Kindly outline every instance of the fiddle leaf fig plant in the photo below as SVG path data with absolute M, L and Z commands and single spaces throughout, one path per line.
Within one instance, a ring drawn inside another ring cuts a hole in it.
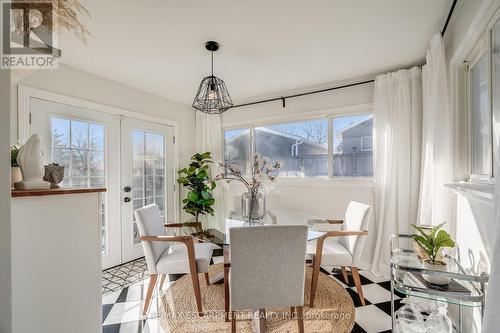
M 442 229 L 445 223 L 443 223 L 429 229 L 419 226 L 412 224 L 411 223 L 412 227 L 418 231 L 418 234 L 412 234 L 411 237 L 425 253 L 427 256 L 424 260 L 429 263 L 433 265 L 442 265 L 446 264 L 442 260 L 442 250 L 445 248 L 451 248 L 455 247 L 455 241 L 451 237 L 446 231 Z
M 216 186 L 216 182 L 212 180 L 209 174 L 209 168 L 212 163 L 210 151 L 201 154 L 197 153 L 191 157 L 191 163 L 186 167 L 178 171 L 178 183 L 189 189 L 185 199 L 182 201 L 184 205 L 183 208 L 188 214 L 195 216 L 196 222 L 199 222 L 199 215 L 205 215 L 207 214 L 214 215 L 214 211 L 212 207 L 215 203 L 212 192 Z

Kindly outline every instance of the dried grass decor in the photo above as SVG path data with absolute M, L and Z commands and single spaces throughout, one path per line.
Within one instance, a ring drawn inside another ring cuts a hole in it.
M 64 29 L 75 34 L 82 42 L 86 44 L 88 36 L 91 35 L 86 25 L 81 22 L 81 16 L 91 17 L 89 11 L 77 0 L 12 0 L 12 9 L 29 9 L 30 27 L 42 26 L 52 32 L 54 26 L 53 22 L 56 20 L 59 30 Z M 24 34 L 23 10 L 12 10 L 11 31 L 16 32 L 20 34 Z M 46 5 L 51 3 L 52 6 Z

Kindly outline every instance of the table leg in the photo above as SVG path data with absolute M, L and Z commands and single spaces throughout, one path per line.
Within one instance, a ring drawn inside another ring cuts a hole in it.
M 267 328 L 266 315 L 265 309 L 258 309 L 253 311 L 252 316 L 252 323 L 253 331 L 256 333 L 265 333 L 267 332 Z
M 225 321 L 229 323 L 229 314 L 230 310 L 229 307 L 230 303 L 229 286 L 229 271 L 230 267 L 229 258 L 229 247 L 225 244 L 223 248 L 224 260 L 224 297 L 225 317 Z

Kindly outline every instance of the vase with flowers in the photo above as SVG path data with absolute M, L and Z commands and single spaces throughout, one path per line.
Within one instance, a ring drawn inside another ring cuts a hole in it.
M 228 183 L 234 181 L 240 182 L 246 187 L 247 191 L 242 196 L 242 216 L 249 224 L 258 223 L 262 220 L 265 214 L 265 197 L 263 191 L 267 191 L 272 189 L 277 179 L 279 170 L 281 167 L 281 162 L 271 162 L 255 153 L 252 159 L 250 173 L 250 177 L 247 179 L 240 169 L 234 166 L 221 162 L 219 164 L 223 172 L 215 177 L 216 181 L 225 181 Z

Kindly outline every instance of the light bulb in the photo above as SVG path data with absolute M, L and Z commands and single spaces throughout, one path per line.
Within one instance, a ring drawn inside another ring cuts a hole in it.
M 216 90 L 214 90 L 210 89 L 208 92 L 208 98 L 209 100 L 213 100 L 217 99 L 217 94 Z

